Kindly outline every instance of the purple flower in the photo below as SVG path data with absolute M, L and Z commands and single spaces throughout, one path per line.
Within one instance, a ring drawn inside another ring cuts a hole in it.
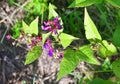
M 28 47 L 26 48 L 30 49 L 32 49 L 30 48 L 34 45 L 30 44 L 26 46 Z
M 54 50 L 54 49 L 50 41 L 50 39 L 47 39 L 44 45 L 44 49 L 48 50 L 48 54 L 51 58 L 53 56 Z
M 6 36 L 6 39 L 9 40 L 11 39 L 11 35 L 10 34 Z
M 52 57 L 54 52 L 54 49 L 52 47 L 50 50 L 49 48 L 48 54 L 51 58 Z
M 49 19 L 46 23 L 45 21 L 44 24 L 42 26 L 42 30 L 53 32 L 54 32 L 55 35 L 58 35 L 57 29 L 58 30 L 62 29 L 62 25 L 61 27 L 60 22 L 58 19 L 58 17 L 57 17 L 52 20 L 50 21 Z
M 59 54 L 58 55 L 60 60 L 63 58 L 64 54 L 64 52 L 59 52 Z
M 32 39 L 31 42 L 32 45 L 36 44 L 35 43 L 35 39 Z
M 116 56 L 111 56 L 111 60 L 114 61 L 119 57 Z
M 49 47 L 49 46 L 46 42 L 44 45 L 44 49 L 48 49 Z
M 35 37 L 35 38 L 38 42 L 42 42 L 42 38 L 38 36 Z

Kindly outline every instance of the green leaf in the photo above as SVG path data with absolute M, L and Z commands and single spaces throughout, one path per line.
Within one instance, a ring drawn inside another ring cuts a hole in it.
M 104 57 L 114 55 L 118 54 L 117 53 L 117 49 L 116 48 L 112 43 L 110 44 L 105 40 L 103 40 L 100 48 L 99 47 L 99 51 L 100 55 Z
M 86 37 L 88 40 L 92 42 L 92 41 L 101 40 L 101 37 L 95 25 L 89 15 L 86 8 L 85 9 L 85 13 L 84 24 Z
M 100 63 L 95 59 L 92 49 L 90 47 L 92 46 L 88 45 L 86 45 L 81 47 L 80 47 L 78 52 L 76 53 L 78 54 L 76 54 L 79 59 L 89 63 L 99 65 Z
M 43 46 L 47 38 L 50 36 L 51 32 L 47 33 L 44 34 L 43 32 L 42 37 L 42 46 Z
M 87 45 L 80 48 L 80 49 L 76 51 L 71 49 L 69 49 L 65 50 L 63 59 L 62 60 L 60 66 L 60 71 L 59 71 L 57 80 L 61 79 L 63 76 L 69 73 L 75 69 L 79 62 L 79 61 L 83 60 L 82 61 L 90 62 L 88 63 L 95 64 L 99 64 L 99 62 L 94 58 L 92 50 L 90 49 L 90 45 Z
M 25 66 L 27 64 L 29 64 L 36 60 L 37 59 L 38 59 L 42 52 L 42 48 L 39 46 L 34 46 L 27 54 L 25 62 Z
M 38 35 L 38 16 L 36 19 L 31 22 L 30 26 L 29 26 L 23 21 L 22 20 L 23 31 L 27 34 L 33 34 Z
M 64 48 L 68 47 L 71 43 L 73 40 L 78 40 L 80 38 L 77 38 L 68 34 L 64 33 L 62 33 L 59 35 L 60 41 L 61 43 Z
M 108 80 L 104 80 L 100 78 L 95 78 L 95 79 L 88 83 L 89 84 L 117 84 L 115 83 L 114 83 Z
M 54 9 L 57 8 L 50 3 L 49 4 L 49 19 L 51 19 L 59 15 L 57 13 Z
M 118 27 L 117 27 L 114 33 L 113 38 L 113 44 L 119 47 L 120 47 L 120 26 Z
M 120 59 L 117 60 L 112 63 L 112 67 L 113 71 L 118 78 L 120 78 Z
M 107 2 L 116 7 L 120 7 L 120 0 L 106 0 Z
M 19 30 L 21 30 L 22 22 L 21 22 L 18 20 L 16 20 L 16 24 L 13 26 L 12 30 L 13 34 L 12 35 L 13 38 L 18 38 L 20 35 L 21 31 Z
M 104 0 L 75 0 L 69 7 L 69 8 L 80 7 L 90 6 L 91 5 L 100 3 Z
M 31 34 L 35 34 L 38 35 L 38 16 L 36 19 L 31 22 L 30 27 L 30 32 Z
M 107 57 L 102 64 L 102 69 L 105 70 L 109 70 L 111 65 L 110 61 L 111 60 Z
M 57 80 L 61 79 L 63 76 L 69 73 L 74 70 L 79 62 L 79 58 L 78 60 L 75 55 L 75 51 L 71 49 L 67 49 L 69 50 L 65 50 L 63 59 L 62 60 L 60 66 L 60 70 L 58 74 Z
M 23 20 L 22 22 L 22 26 L 23 30 L 26 34 L 29 33 L 29 27 Z

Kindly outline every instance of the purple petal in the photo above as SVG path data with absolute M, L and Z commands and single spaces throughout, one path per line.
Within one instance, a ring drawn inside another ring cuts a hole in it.
M 58 17 L 57 15 L 56 18 L 55 17 L 53 21 L 58 21 Z
M 45 45 L 44 43 L 44 49 L 48 49 L 49 47 L 50 46 L 46 43 Z
M 45 27 L 46 26 L 50 25 L 50 21 L 46 21 L 48 22 L 44 22 Z
M 52 26 L 42 26 L 42 30 L 49 30 L 51 27 Z
M 48 54 L 51 58 L 53 55 L 54 51 L 55 50 L 51 49 L 48 51 Z
M 31 41 L 33 45 L 35 44 L 35 40 L 33 38 Z
M 53 31 L 55 35 L 58 35 L 58 33 L 56 29 L 53 30 Z
M 8 35 L 6 36 L 7 40 L 11 39 L 11 35 Z
M 61 28 L 62 30 L 62 26 L 58 26 L 59 31 Z

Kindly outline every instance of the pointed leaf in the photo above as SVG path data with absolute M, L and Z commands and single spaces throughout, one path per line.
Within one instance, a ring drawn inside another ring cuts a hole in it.
M 112 63 L 112 67 L 113 71 L 118 78 L 120 79 L 120 59 L 117 60 Z
M 86 45 L 81 47 L 80 48 L 78 52 L 77 51 L 77 56 L 78 56 L 80 60 L 84 60 L 86 62 L 93 64 L 99 65 L 100 63 L 95 59 L 92 49 L 90 47 L 92 46 L 88 45 Z
M 29 64 L 33 62 L 37 59 L 38 59 L 42 52 L 42 48 L 39 46 L 34 46 L 27 54 L 25 62 L 25 66 L 27 64 Z
M 36 19 L 31 22 L 30 26 L 29 26 L 23 21 L 22 20 L 23 31 L 27 34 L 33 34 L 38 35 L 38 16 Z
M 78 40 L 80 38 L 77 38 L 68 34 L 64 33 L 62 33 L 59 35 L 60 41 L 61 43 L 64 48 L 68 47 L 71 43 L 73 40 Z
M 22 22 L 22 28 L 25 33 L 29 33 L 29 27 L 23 20 Z
M 61 62 L 60 66 L 60 70 L 58 74 L 57 80 L 61 79 L 63 76 L 69 73 L 74 70 L 79 62 L 79 58 L 78 60 L 75 55 L 75 51 L 71 49 L 69 49 L 64 52 L 64 56 Z
M 43 32 L 42 37 L 42 46 L 43 46 L 47 38 L 50 36 L 51 32 L 46 33 L 44 34 Z
M 30 34 L 33 34 L 38 35 L 38 16 L 36 19 L 31 22 L 30 27 Z
M 50 2 L 49 5 L 49 19 L 53 19 L 51 18 L 58 16 L 57 12 L 53 9 L 55 8 Z
M 110 44 L 105 40 L 103 40 L 101 46 L 99 50 L 101 56 L 106 57 L 107 56 L 116 55 L 117 53 L 117 49 L 116 48 L 112 43 Z
M 75 0 L 69 7 L 69 8 L 80 7 L 90 6 L 91 5 L 100 3 L 104 0 Z
M 85 13 L 84 24 L 86 37 L 87 39 L 92 41 L 96 41 L 96 39 L 101 40 L 101 37 L 95 25 L 89 16 L 89 15 L 86 8 L 85 9 Z

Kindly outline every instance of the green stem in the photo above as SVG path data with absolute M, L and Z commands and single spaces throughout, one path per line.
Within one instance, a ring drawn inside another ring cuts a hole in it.
M 42 3 L 42 13 L 41 20 L 41 24 L 43 24 L 44 12 L 44 5 Z M 43 2 L 44 4 L 44 1 Z
M 99 70 L 101 71 L 88 71 L 91 72 L 97 73 L 108 72 L 113 72 L 113 70 L 107 70 L 103 71 Z
M 7 33 L 8 29 L 9 28 L 7 28 L 4 33 L 0 42 L 2 44 L 5 37 Z

